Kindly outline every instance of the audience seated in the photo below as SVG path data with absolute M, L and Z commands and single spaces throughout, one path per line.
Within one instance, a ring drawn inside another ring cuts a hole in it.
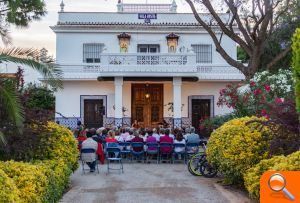
M 160 135 L 156 132 L 158 132 L 156 128 L 154 128 L 153 131 L 153 137 L 155 137 L 157 142 L 161 141 L 160 140 Z
M 115 140 L 115 132 L 112 130 L 111 129 L 108 133 L 108 136 L 105 140 L 107 147 L 118 147 L 118 143 L 117 145 L 118 142 L 116 138 Z
M 160 138 L 160 143 L 172 143 L 173 145 L 173 139 L 170 137 L 169 136 L 170 132 L 169 129 L 167 129 L 163 132 L 165 132 L 165 135 Z M 168 146 L 164 147 L 160 147 L 160 151 L 164 153 L 170 153 L 172 151 L 172 147 L 167 147 Z
M 142 139 L 139 135 L 139 133 L 136 129 L 134 132 L 134 138 L 130 141 L 133 142 L 143 142 L 144 141 L 143 138 Z M 143 147 L 134 147 L 133 149 L 134 151 L 139 152 L 143 150 Z
M 174 140 L 174 144 L 180 143 L 181 144 L 186 144 L 186 142 L 183 138 L 183 136 L 181 132 L 179 132 L 181 131 L 177 132 L 176 139 Z M 175 147 L 174 150 L 176 152 L 181 152 L 185 151 L 185 147 Z
M 129 127 L 125 127 L 127 128 L 123 129 L 123 133 L 120 135 L 119 140 L 119 141 L 123 142 L 127 142 L 131 140 L 132 138 L 132 136 L 130 134 L 130 128 Z
M 96 154 L 98 147 L 98 143 L 92 138 L 92 134 L 89 132 L 87 132 L 86 135 L 87 135 L 87 139 L 86 140 L 82 142 L 82 149 L 94 149 L 95 151 L 95 153 L 91 153 L 84 155 L 86 156 L 90 156 L 85 158 L 92 160 L 95 160 L 95 161 L 91 162 L 87 162 L 87 164 L 90 168 L 90 172 L 94 172 L 95 170 L 96 165 Z
M 148 136 L 146 140 L 146 143 L 157 143 L 157 139 L 153 136 L 153 131 L 152 130 L 148 130 L 147 135 L 148 133 Z M 147 149 L 152 150 L 156 150 L 156 147 L 150 147 Z

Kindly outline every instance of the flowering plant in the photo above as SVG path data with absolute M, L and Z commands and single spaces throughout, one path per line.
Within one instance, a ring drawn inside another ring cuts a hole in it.
M 270 115 L 270 104 L 279 104 L 284 103 L 285 99 L 293 98 L 293 84 L 292 75 L 291 71 L 287 70 L 279 70 L 278 74 L 272 74 L 267 71 L 256 73 L 254 77 L 249 81 L 243 83 L 235 84 L 228 84 L 225 88 L 220 90 L 220 95 L 218 105 L 225 105 L 230 108 L 234 108 L 236 116 L 240 117 L 254 115 L 263 116 L 269 119 Z

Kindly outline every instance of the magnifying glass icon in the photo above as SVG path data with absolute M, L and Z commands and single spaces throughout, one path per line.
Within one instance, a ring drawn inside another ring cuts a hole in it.
M 270 189 L 276 192 L 278 192 L 282 191 L 291 201 L 295 201 L 295 197 L 286 189 L 286 180 L 283 175 L 282 175 L 279 173 L 275 173 L 271 176 L 270 177 L 268 183 Z

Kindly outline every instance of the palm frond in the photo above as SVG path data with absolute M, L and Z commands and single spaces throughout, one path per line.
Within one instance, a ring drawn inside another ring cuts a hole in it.
M 59 67 L 52 63 L 43 63 L 39 61 L 40 54 L 39 50 L 31 48 L 4 48 L 0 49 L 0 62 L 10 62 L 29 66 L 34 69 L 38 71 L 45 79 L 50 86 L 60 88 L 62 87 L 61 77 L 62 79 L 62 72 Z
M 6 145 L 7 143 L 4 135 L 3 132 L 0 131 L 0 144 L 3 143 L 1 144 Z
M 0 87 L 0 99 L 3 104 L 4 107 L 9 120 L 10 120 L 15 123 L 17 127 L 21 127 L 23 125 L 24 117 L 24 111 L 20 101 L 20 98 L 17 92 L 15 85 L 13 81 L 9 79 L 2 79 Z

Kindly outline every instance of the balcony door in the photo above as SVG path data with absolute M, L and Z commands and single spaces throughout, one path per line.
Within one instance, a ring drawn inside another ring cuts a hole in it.
M 158 123 L 161 123 L 163 120 L 163 84 L 132 84 L 132 121 L 137 120 L 142 124 L 142 127 L 157 127 Z
M 143 44 L 139 44 L 138 47 L 138 53 L 140 53 L 137 58 L 137 64 L 140 65 L 159 65 L 159 56 L 157 55 L 150 55 L 152 54 L 159 53 L 160 51 L 160 47 L 159 45 Z

